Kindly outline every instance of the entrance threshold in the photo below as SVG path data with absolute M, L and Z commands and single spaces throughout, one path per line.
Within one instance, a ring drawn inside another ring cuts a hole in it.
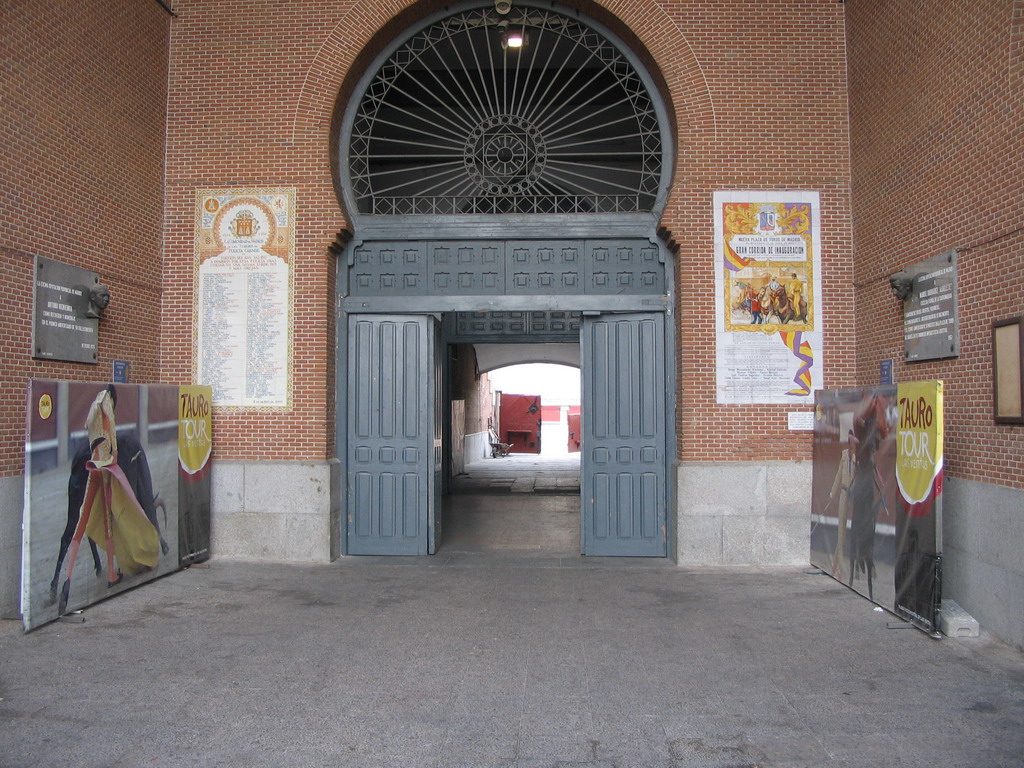
M 580 558 L 580 463 L 579 454 L 548 458 L 532 454 L 513 455 L 507 457 L 477 460 L 466 465 L 465 471 L 453 480 L 453 493 L 444 499 L 445 532 L 438 550 L 438 555 L 466 557 L 544 559 Z
M 580 453 L 549 457 L 532 454 L 512 454 L 506 457 L 490 459 L 480 459 L 465 465 L 464 473 L 452 479 L 452 489 L 454 493 L 553 493 L 580 495 Z

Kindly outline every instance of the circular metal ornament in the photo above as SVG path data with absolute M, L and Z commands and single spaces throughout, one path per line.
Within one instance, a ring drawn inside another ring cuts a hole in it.
M 467 139 L 464 151 L 464 162 L 467 172 L 482 193 L 504 195 L 526 194 L 543 174 L 546 155 L 544 139 L 540 132 L 524 118 L 514 115 L 497 115 L 486 119 L 472 131 Z

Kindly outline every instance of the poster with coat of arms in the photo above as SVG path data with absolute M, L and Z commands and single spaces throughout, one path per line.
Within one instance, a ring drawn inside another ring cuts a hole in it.
M 813 404 L 813 391 L 821 387 L 820 268 L 819 245 L 820 217 L 818 192 L 806 191 L 752 191 L 717 191 L 714 196 L 716 267 L 716 382 L 718 404 Z
M 233 190 L 201 190 L 197 194 L 194 381 L 211 387 L 215 407 L 286 410 L 291 407 L 292 363 L 292 282 L 293 278 L 295 189 L 237 189 Z

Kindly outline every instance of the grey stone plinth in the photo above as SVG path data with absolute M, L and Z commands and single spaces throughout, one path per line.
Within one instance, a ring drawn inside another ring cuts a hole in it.
M 1024 648 L 1024 562 L 1019 553 L 1024 534 L 1024 491 L 994 484 L 946 477 L 943 494 L 943 598 L 954 600 L 993 635 L 1019 648 Z
M 687 463 L 679 465 L 677 472 L 678 558 L 682 565 L 804 565 L 809 560 L 811 462 L 722 462 L 718 463 Z
M 0 618 L 15 619 L 20 618 L 20 604 L 22 549 L 22 522 L 24 501 L 24 481 L 22 476 L 0 478 Z
M 213 467 L 212 490 L 212 550 L 215 556 L 242 559 L 308 562 L 328 562 L 338 551 L 340 492 L 338 462 L 249 462 L 217 461 Z

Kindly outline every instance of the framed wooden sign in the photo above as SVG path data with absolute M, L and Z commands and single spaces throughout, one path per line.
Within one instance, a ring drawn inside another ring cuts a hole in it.
M 995 322 L 993 326 L 993 374 L 994 396 L 994 419 L 996 423 L 1024 424 L 1024 378 L 1022 364 L 1024 357 L 1024 316 Z

